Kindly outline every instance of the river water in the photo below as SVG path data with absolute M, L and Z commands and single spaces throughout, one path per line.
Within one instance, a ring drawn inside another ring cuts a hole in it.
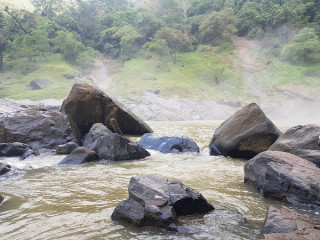
M 200 154 L 163 154 L 151 150 L 151 156 L 145 159 L 136 161 L 114 162 L 107 161 L 76 166 L 58 166 L 57 163 L 65 157 L 52 154 L 47 154 L 29 158 L 24 161 L 14 158 L 1 159 L 20 169 L 16 175 L 0 179 L 0 194 L 6 198 L 0 209 L 0 239 L 23 240 L 90 239 L 94 240 L 103 239 L 227 239 L 259 239 L 268 207 L 271 203 L 276 206 L 282 204 L 269 199 L 265 199 L 253 188 L 243 183 L 245 161 L 233 158 L 209 156 L 207 148 L 215 128 L 221 123 L 209 121 L 203 122 L 148 122 L 152 129 L 160 135 L 185 136 L 192 138 L 199 146 L 204 151 Z M 111 214 L 118 203 L 128 197 L 127 187 L 131 176 L 152 174 L 152 172 L 177 179 L 201 193 L 217 210 L 205 215 L 179 218 L 179 233 L 174 233 L 155 228 L 139 228 L 122 225 L 111 220 Z

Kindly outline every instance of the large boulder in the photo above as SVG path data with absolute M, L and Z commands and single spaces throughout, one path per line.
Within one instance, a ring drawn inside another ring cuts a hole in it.
M 61 108 L 61 111 L 67 114 L 78 141 L 81 143 L 83 136 L 88 133 L 93 124 L 98 123 L 102 123 L 112 130 L 110 119 L 115 119 L 122 132 L 125 134 L 140 135 L 152 132 L 151 128 L 134 114 L 124 109 L 125 108 L 110 98 L 101 91 L 92 87 L 87 84 L 74 84 L 74 85 L 68 96 L 64 101 Z
M 101 159 L 118 161 L 123 160 L 128 160 L 141 159 L 151 155 L 150 153 L 143 148 L 138 144 L 129 140 L 126 138 L 112 132 L 106 127 L 102 123 L 97 123 L 93 125 L 88 134 L 85 135 L 83 146 L 91 149 L 97 152 L 100 158 Z
M 11 166 L 8 164 L 4 162 L 0 162 L 0 176 L 5 174 L 9 172 L 10 170 L 11 172 Z
M 320 167 L 320 149 L 318 145 L 318 138 L 320 134 L 320 126 L 314 125 L 307 125 L 303 126 L 299 125 L 289 129 L 282 135 L 278 138 L 276 142 L 268 149 L 274 151 L 279 151 L 288 152 L 310 161 Z
M 84 147 L 78 147 L 73 151 L 66 157 L 61 161 L 60 160 L 59 165 L 77 165 L 89 162 L 98 161 L 99 159 L 99 157 L 96 152 Z
M 286 152 L 272 151 L 267 151 L 257 155 L 257 156 L 247 162 L 245 166 L 245 174 L 244 181 L 254 186 L 265 196 L 285 200 L 295 205 L 320 206 L 320 169 L 314 164 L 306 160 Z
M 29 105 L 22 105 L 16 102 L 9 100 L 0 100 L 0 142 L 5 143 L 19 142 L 27 144 L 35 149 L 46 148 L 50 149 L 54 148 L 58 145 L 74 139 L 74 136 L 66 118 L 58 109 L 43 106 Z
M 17 142 L 13 142 L 15 143 L 0 143 L 0 157 L 8 157 L 21 156 L 28 150 L 32 148 L 28 145 L 23 143 Z
M 174 153 L 193 152 L 199 152 L 199 148 L 195 142 L 191 139 L 186 137 L 167 137 L 169 136 L 159 137 L 150 133 L 148 133 L 143 135 L 139 142 L 139 145 L 146 149 L 156 150 L 161 152 L 164 153 Z
M 320 221 L 311 220 L 308 215 L 304 214 L 300 214 L 293 210 L 285 207 L 277 208 L 273 206 L 269 206 L 264 228 L 264 238 L 269 240 L 290 239 L 311 239 L 316 240 L 320 239 L 320 231 L 319 229 L 320 225 Z
M 266 150 L 277 140 L 281 133 L 278 129 L 266 116 L 257 104 L 252 103 L 237 112 L 218 127 L 215 131 L 209 146 L 211 155 L 221 155 L 239 158 L 249 159 Z
M 177 232 L 177 217 L 179 216 L 195 214 L 204 214 L 214 209 L 212 205 L 208 203 L 206 199 L 202 195 L 191 188 L 176 180 L 170 179 L 160 175 L 148 175 L 140 177 L 132 177 L 129 184 L 129 198 L 120 203 L 115 209 L 111 217 L 114 220 L 121 220 L 137 226 L 154 226 Z

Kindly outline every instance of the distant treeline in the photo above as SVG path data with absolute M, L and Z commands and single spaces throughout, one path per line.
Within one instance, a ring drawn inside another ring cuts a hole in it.
M 157 55 L 165 64 L 164 57 L 171 57 L 172 61 L 176 63 L 176 53 L 188 51 L 198 51 L 209 55 L 217 51 L 232 51 L 231 37 L 235 35 L 261 39 L 276 38 L 267 46 L 271 53 L 291 62 L 319 62 L 320 44 L 319 40 L 320 30 L 320 0 L 254 0 L 250 1 L 242 0 L 152 0 L 138 1 L 116 0 L 30 0 L 34 6 L 34 12 L 3 5 L 0 10 L 0 70 L 5 62 L 23 58 L 31 62 L 37 62 L 50 53 L 61 53 L 69 63 L 84 67 L 91 64 L 97 53 L 101 53 L 108 57 L 116 58 L 125 61 L 135 57 L 142 50 Z

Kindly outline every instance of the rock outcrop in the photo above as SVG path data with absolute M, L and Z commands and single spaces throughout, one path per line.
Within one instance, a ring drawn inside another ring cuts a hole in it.
M 267 151 L 257 155 L 257 156 L 247 162 L 245 166 L 245 174 L 244 181 L 254 186 L 265 196 L 285 200 L 295 205 L 316 206 L 320 206 L 320 169 L 314 164 L 306 160 L 286 152 L 272 151 Z
M 10 171 L 11 171 L 11 166 L 8 164 L 4 162 L 0 162 L 0 176 L 5 174 Z
M 249 159 L 266 150 L 277 140 L 281 133 L 277 128 L 266 116 L 257 104 L 252 103 L 237 112 L 218 127 L 215 131 L 209 146 L 211 155 L 221 155 L 239 158 Z
M 285 207 L 277 208 L 273 206 L 269 206 L 267 217 L 266 219 L 263 234 L 264 232 L 264 238 L 268 240 L 291 239 L 303 239 L 316 240 L 320 239 L 320 221 L 315 221 L 310 219 L 308 215 L 300 214 L 293 210 Z
M 129 184 L 129 198 L 121 202 L 115 209 L 111 217 L 112 219 L 117 221 L 119 220 L 127 222 L 137 226 L 153 226 L 162 228 L 173 231 L 177 231 L 177 217 L 179 216 L 195 214 L 204 214 L 214 209 L 201 194 L 186 186 L 182 183 L 176 180 L 170 179 L 160 175 L 147 175 L 140 177 L 132 177 Z
M 161 137 L 155 136 L 154 134 L 146 133 L 148 134 L 144 134 L 140 140 L 139 145 L 146 149 L 149 149 L 159 151 L 162 153 L 174 153 L 193 152 L 200 152 L 199 148 L 195 142 L 191 139 L 186 137 L 167 137 L 169 136 Z
M 93 124 L 98 123 L 102 123 L 112 130 L 110 123 L 110 119 L 115 119 L 123 134 L 141 135 L 152 132 L 151 128 L 134 114 L 128 111 L 124 110 L 124 107 L 117 103 L 107 96 L 101 91 L 86 84 L 74 84 L 74 85 L 68 96 L 64 101 L 61 108 L 61 111 L 67 114 L 78 141 L 80 143 L 81 143 L 83 136 L 88 133 Z
M 31 149 L 31 146 L 28 145 L 20 142 L 16 142 L 12 143 L 0 143 L 0 157 L 7 157 L 22 156 L 27 150 Z
M 97 152 L 100 159 L 119 161 L 122 160 L 130 160 L 141 159 L 151 155 L 150 153 L 143 148 L 138 144 L 129 140 L 126 138 L 112 132 L 106 127 L 102 123 L 97 123 L 92 126 L 89 133 L 85 135 L 83 146 L 91 149 Z
M 59 165 L 77 165 L 89 162 L 98 161 L 99 159 L 99 157 L 96 152 L 84 147 L 78 147 L 73 151 L 66 157 L 61 161 L 60 160 Z
M 43 106 L 34 106 L 20 105 L 19 103 L 9 100 L 0 100 L 0 142 L 5 143 L 19 142 L 30 145 L 34 149 L 46 148 L 51 149 L 56 147 L 57 145 L 66 143 L 74 138 L 71 129 L 65 116 L 56 109 Z
M 56 148 L 56 153 L 59 154 L 69 154 L 78 147 L 80 146 L 77 143 L 73 142 L 68 142 L 68 143 L 60 145 L 59 144 Z
M 32 90 L 40 90 L 53 83 L 50 80 L 46 79 L 35 79 L 30 82 L 30 86 Z
M 320 134 L 320 126 L 314 125 L 307 125 L 303 126 L 299 125 L 289 129 L 282 135 L 278 138 L 276 142 L 268 149 L 274 151 L 279 151 L 288 152 L 300 157 L 308 160 L 320 167 L 320 149 L 318 145 L 318 138 Z

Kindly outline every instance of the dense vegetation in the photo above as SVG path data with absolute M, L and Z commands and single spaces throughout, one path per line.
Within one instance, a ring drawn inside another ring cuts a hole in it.
M 294 64 L 316 63 L 320 61 L 320 2 L 316 0 L 293 0 L 289 1 L 279 0 L 149 0 L 141 1 L 111 0 L 30 0 L 34 8 L 32 12 L 22 9 L 17 9 L 6 4 L 0 4 L 0 70 L 5 72 L 17 68 L 24 76 L 35 71 L 40 63 L 47 61 L 55 55 L 61 55 L 69 64 L 83 68 L 91 67 L 97 54 L 102 54 L 106 57 L 117 59 L 123 62 L 139 57 L 143 53 L 145 57 L 149 55 L 158 59 L 164 69 L 169 72 L 179 63 L 178 55 L 182 53 L 196 53 L 202 60 L 204 66 L 213 73 L 213 79 L 218 82 L 222 78 L 227 76 L 220 76 L 214 65 L 215 56 L 222 54 L 231 54 L 233 48 L 231 38 L 236 35 L 265 40 L 269 40 L 264 47 L 266 53 L 282 61 L 287 61 Z

